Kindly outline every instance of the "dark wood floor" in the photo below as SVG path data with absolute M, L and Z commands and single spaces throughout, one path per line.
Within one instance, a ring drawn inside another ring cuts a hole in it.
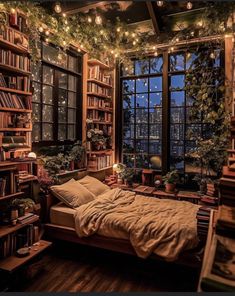
M 198 270 L 188 268 L 177 265 L 161 262 L 143 260 L 135 257 L 111 252 L 83 246 L 79 246 L 67 243 L 56 243 L 56 248 L 55 246 L 48 252 L 43 257 L 39 264 L 44 266 L 40 272 L 30 280 L 22 282 L 20 286 L 14 286 L 13 291 L 19 291 L 60 292 L 64 291 L 73 292 L 126 292 L 149 291 L 196 291 L 198 279 Z

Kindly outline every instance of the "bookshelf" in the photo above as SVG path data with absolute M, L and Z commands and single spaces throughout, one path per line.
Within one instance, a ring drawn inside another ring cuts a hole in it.
M 86 132 L 85 139 L 87 151 L 87 163 L 88 171 L 93 173 L 100 172 L 104 172 L 112 168 L 114 156 L 114 150 L 115 146 L 114 139 L 114 96 L 114 71 L 111 66 L 97 59 L 89 59 L 87 62 L 87 73 L 85 73 L 87 78 L 87 92 L 85 98 L 85 106 L 86 112 L 85 119 L 87 123 L 86 126 Z M 92 132 L 92 138 L 87 136 Z M 91 141 L 94 137 L 96 140 Z

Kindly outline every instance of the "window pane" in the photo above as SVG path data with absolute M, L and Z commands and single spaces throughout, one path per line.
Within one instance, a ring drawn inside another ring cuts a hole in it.
M 182 157 L 171 157 L 171 160 L 170 165 L 172 171 L 172 169 L 176 169 L 180 172 L 184 172 L 184 161 Z
M 128 110 L 124 110 L 123 113 L 123 119 L 124 125 L 128 126 L 130 123 L 134 124 L 134 113 L 135 115 L 134 109 L 130 109 Z
M 49 104 L 53 104 L 53 87 L 49 86 L 43 85 L 43 103 Z
M 148 110 L 146 109 L 136 109 L 136 123 L 140 123 L 138 124 L 144 123 L 148 123 Z
M 44 60 L 56 65 L 58 65 L 62 67 L 67 68 L 67 55 L 65 52 L 61 51 L 54 47 L 49 45 L 43 44 L 43 58 Z
M 41 105 L 39 104 L 35 104 L 34 102 L 33 107 L 33 111 L 32 118 L 33 122 L 36 122 L 41 121 Z
M 31 63 L 32 81 L 33 80 L 39 82 L 41 82 L 41 63 L 39 62 L 33 62 L 35 63 Z
M 190 53 L 190 52 L 186 54 L 186 69 L 194 69 L 195 67 L 195 62 L 198 56 L 198 54 L 196 53 Z
M 133 80 L 124 80 L 122 84 L 123 88 L 123 93 L 131 93 L 135 92 L 135 80 L 131 79 Z
M 184 156 L 184 146 L 179 146 L 177 142 L 171 142 L 170 153 L 171 156 Z
M 127 66 L 129 67 L 127 67 L 123 65 L 122 66 L 122 76 L 126 76 L 133 75 L 134 73 L 134 62 L 133 62 L 129 65 Z
M 147 139 L 148 137 L 148 125 L 146 124 L 137 124 L 136 127 L 136 139 Z
M 145 60 L 139 60 L 135 61 L 135 75 L 148 74 L 149 72 L 149 60 L 147 59 Z
M 150 71 L 151 75 L 153 73 L 162 73 L 163 67 L 163 60 L 162 56 L 158 56 L 160 57 L 151 58 L 150 61 Z
M 171 139 L 174 140 L 183 140 L 184 138 L 184 125 L 182 124 L 174 124 L 176 125 L 171 125 Z
M 161 123 L 162 121 L 162 108 L 156 108 L 152 109 L 149 109 L 149 123 Z
M 72 139 L 71 140 L 76 138 L 75 127 L 77 126 L 73 125 L 68 125 L 67 129 L 68 135 L 68 139 Z
M 41 140 L 40 131 L 40 124 L 34 123 L 33 126 L 32 137 L 32 141 L 39 141 Z
M 162 93 L 160 92 L 158 93 L 150 93 L 149 96 L 149 107 L 158 107 L 162 106 Z
M 136 152 L 139 153 L 148 153 L 148 141 L 138 140 L 136 142 Z
M 33 89 L 33 93 L 32 100 L 33 102 L 37 102 L 40 103 L 41 101 L 41 84 L 34 82 L 32 83 Z
M 152 154 L 161 155 L 161 142 L 159 141 L 150 141 L 149 144 L 149 153 Z
M 52 68 L 45 66 L 43 66 L 43 83 L 53 85 L 54 78 L 53 76 L 54 72 Z
M 58 127 L 58 138 L 59 140 L 63 140 L 66 139 L 66 125 L 59 124 Z
M 58 75 L 59 84 L 59 88 L 67 89 L 67 83 L 68 75 L 62 72 L 59 72 Z
M 175 108 L 171 108 L 171 123 L 184 123 L 185 119 L 185 112 L 184 108 L 177 108 L 173 107 Z
M 42 140 L 53 140 L 53 125 L 51 124 L 44 123 L 42 127 L 43 127 L 42 132 L 43 137 Z
M 201 124 L 190 124 L 192 125 L 188 125 L 186 126 L 186 130 L 187 140 L 199 139 L 197 138 L 201 137 Z
M 129 138 L 133 139 L 134 137 L 134 125 L 129 125 L 125 126 L 124 124 L 123 129 L 123 138 L 126 139 L 131 139 Z
M 73 71 L 77 72 L 78 70 L 78 62 L 77 57 L 74 57 L 70 55 L 68 55 L 68 68 Z
M 148 168 L 149 166 L 149 160 L 147 155 L 136 155 L 136 167 L 139 168 Z
M 43 116 L 42 120 L 45 122 L 53 122 L 53 107 L 48 105 L 43 105 Z
M 173 54 L 171 55 L 170 56 L 170 71 L 181 71 L 185 69 L 185 61 L 184 54 Z
M 58 98 L 58 105 L 61 106 L 66 106 L 67 104 L 67 91 L 62 89 L 59 89 Z
M 148 92 L 148 80 L 146 79 L 137 79 L 136 82 L 136 93 L 139 93 Z
M 124 154 L 123 155 L 123 162 L 126 166 L 131 168 L 134 167 L 134 159 L 135 161 L 134 155 Z
M 150 127 L 149 137 L 150 139 L 154 139 L 156 140 L 161 139 L 162 128 L 161 124 L 151 124 Z
M 185 76 L 183 75 L 173 75 L 173 77 L 172 75 L 170 79 L 171 81 L 171 89 L 178 90 L 182 90 L 184 88 L 185 84 L 184 80 L 185 78 Z
M 150 83 L 150 92 L 153 92 L 162 91 L 162 77 L 153 77 L 149 79 Z
M 74 91 L 76 91 L 77 87 L 77 78 L 75 76 L 69 75 L 68 76 L 69 80 L 68 81 L 68 89 Z
M 175 92 L 171 92 L 171 107 L 178 106 L 184 106 L 185 104 L 185 92 L 183 91 L 177 91 Z
M 124 95 L 123 98 L 123 109 L 130 108 L 134 108 L 135 102 L 135 97 L 130 95 Z
M 58 122 L 65 123 L 66 123 L 66 116 L 67 118 L 66 113 L 66 108 L 62 107 L 59 107 L 58 110 Z
M 136 96 L 136 108 L 148 108 L 148 94 L 139 94 L 137 95 Z
M 75 123 L 76 121 L 76 110 L 74 109 L 68 109 L 68 122 L 71 123 Z
M 134 151 L 134 141 L 132 140 L 124 140 L 123 143 L 123 153 L 133 153 Z
M 75 93 L 68 91 L 68 106 L 71 107 L 76 107 L 76 93 Z

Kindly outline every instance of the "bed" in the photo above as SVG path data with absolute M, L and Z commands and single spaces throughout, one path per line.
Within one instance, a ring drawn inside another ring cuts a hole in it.
M 90 202 L 77 208 L 71 208 L 59 201 L 51 194 L 46 199 L 46 205 L 48 218 L 45 227 L 46 235 L 51 238 L 73 242 L 110 250 L 129 254 L 145 258 L 152 258 L 169 261 L 179 262 L 187 265 L 200 267 L 203 250 L 203 246 L 199 241 L 195 242 L 195 237 L 190 241 L 191 237 L 190 233 L 185 232 L 189 227 L 181 227 L 178 223 L 179 230 L 173 229 L 179 234 L 165 237 L 161 248 L 160 246 L 162 242 L 152 240 L 152 236 L 145 245 L 142 242 L 148 231 L 144 224 L 140 224 L 138 220 L 134 220 L 129 213 L 133 212 L 136 219 L 136 215 L 140 209 L 144 211 L 149 208 L 151 208 L 151 203 L 156 205 L 156 199 L 142 196 L 133 197 L 132 193 L 125 192 L 118 189 L 105 193 L 105 196 Z M 185 202 L 185 206 L 195 214 L 197 205 L 192 205 L 187 202 L 172 201 L 166 200 L 156 208 L 162 208 L 160 214 L 164 213 L 164 209 L 170 202 L 178 203 L 182 208 Z M 72 177 L 76 179 L 82 179 L 87 173 L 85 172 L 73 174 L 65 175 L 60 179 L 60 184 L 66 182 Z M 184 237 L 184 235 L 189 235 L 190 240 L 185 239 L 184 245 L 180 250 L 180 254 L 178 254 L 178 236 Z M 139 235 L 129 236 L 130 233 L 126 231 L 126 227 L 133 228 L 133 233 Z M 127 217 L 122 219 L 118 218 L 118 223 L 114 221 L 118 214 Z M 162 223 L 161 217 L 158 223 L 154 230 L 159 229 Z M 117 201 L 117 205 L 110 212 L 110 206 Z M 156 234 L 154 238 L 162 235 L 162 231 Z M 136 211 L 131 211 L 134 206 Z M 175 247 L 177 252 L 173 253 Z M 171 208 L 176 205 L 171 204 Z M 112 197 L 116 194 L 117 198 Z M 196 223 L 196 214 L 195 215 L 195 225 Z M 100 209 L 98 212 L 95 208 Z M 183 207 L 180 212 L 184 211 Z M 155 252 L 156 245 L 158 248 Z M 185 219 L 184 224 L 187 224 Z M 146 252 L 146 245 L 148 247 Z M 170 246 L 169 250 L 166 249 Z

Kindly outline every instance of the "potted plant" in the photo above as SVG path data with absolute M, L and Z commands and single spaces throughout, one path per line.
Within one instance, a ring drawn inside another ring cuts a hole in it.
M 193 181 L 196 181 L 199 187 L 199 194 L 206 194 L 207 188 L 207 179 L 205 175 L 203 175 L 197 174 L 193 179 Z
M 124 184 L 130 186 L 134 183 L 133 182 L 134 170 L 133 169 L 125 168 L 120 174 L 121 178 L 124 180 Z
M 166 190 L 166 192 L 175 192 L 175 190 L 176 184 L 179 179 L 179 175 L 177 170 L 174 170 L 169 172 L 164 176 L 162 177 L 164 178 L 162 178 L 164 182 Z
M 35 202 L 32 199 L 28 198 L 20 198 L 22 199 L 17 198 L 13 200 L 12 199 L 11 205 L 12 207 L 16 207 L 18 209 L 19 215 L 20 216 L 22 216 L 26 213 L 24 212 L 29 212 L 33 211 L 35 206 Z
M 84 167 L 85 155 L 85 149 L 82 145 L 80 141 L 77 141 L 72 147 L 72 148 L 69 153 L 69 157 L 71 161 L 70 162 L 70 167 L 72 171 L 75 168 L 80 168 Z
M 92 150 L 101 150 L 106 148 L 106 143 L 108 138 L 104 135 L 103 131 L 98 129 L 89 129 L 87 133 L 87 137 L 88 141 L 90 141 L 92 146 Z

